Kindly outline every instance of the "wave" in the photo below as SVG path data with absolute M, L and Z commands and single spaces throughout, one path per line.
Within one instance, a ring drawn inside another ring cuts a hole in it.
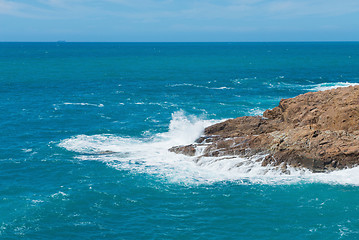
M 253 108 L 248 111 L 249 115 L 254 116 L 262 116 L 265 111 L 265 109 L 263 109 L 256 107 L 257 108 Z
M 281 89 L 300 89 L 306 91 L 323 91 L 333 89 L 340 87 L 345 87 L 359 85 L 359 83 L 345 82 L 327 82 L 316 84 L 308 84 L 313 82 L 308 80 L 306 84 L 300 84 L 290 83 L 282 80 L 285 79 L 285 76 L 278 76 L 274 82 L 268 81 L 270 82 L 264 81 L 262 84 L 268 88 Z M 225 86 L 217 87 L 213 87 L 188 83 L 183 83 L 179 84 L 173 84 L 168 87 L 187 87 L 202 88 L 216 90 L 232 90 L 236 88 L 232 87 Z M 231 80 L 232 83 L 237 85 L 243 83 L 243 81 L 248 82 L 248 80 L 257 82 L 255 77 L 251 78 L 247 78 L 237 79 Z M 248 85 L 247 87 L 251 88 L 256 86 Z
M 307 86 L 306 90 L 313 91 L 323 91 L 333 89 L 340 87 L 345 87 L 359 85 L 359 83 L 341 82 L 334 82 L 332 83 L 323 83 L 311 85 Z
M 226 90 L 224 89 L 230 90 L 235 88 L 223 86 L 221 87 L 212 87 L 199 85 L 186 83 L 182 83 L 180 84 L 173 84 L 168 86 L 173 87 L 181 87 L 185 86 L 189 87 L 202 88 L 216 90 Z
M 207 87 L 205 88 L 217 90 L 230 89 L 235 89 L 231 87 L 227 87 L 223 86 L 224 87 L 215 87 L 209 88 L 211 87 Z
M 66 102 L 62 104 L 65 105 L 72 105 L 87 106 L 91 106 L 100 107 L 104 107 L 104 106 L 103 104 L 99 104 L 85 103 L 74 103 Z
M 191 157 L 173 153 L 168 151 L 170 147 L 178 145 L 184 145 L 193 143 L 203 132 L 204 128 L 220 121 L 218 120 L 207 120 L 188 115 L 181 111 L 173 114 L 170 122 L 168 131 L 146 138 L 126 138 L 110 134 L 90 135 L 79 135 L 60 141 L 59 146 L 73 152 L 77 153 L 76 159 L 86 161 L 90 160 L 103 162 L 109 166 L 119 170 L 124 170 L 136 173 L 141 173 L 153 175 L 159 178 L 163 178 L 170 182 L 190 184 L 200 184 L 227 181 L 235 182 L 239 184 L 279 184 L 312 183 L 342 184 L 359 185 L 359 167 L 350 169 L 340 170 L 329 173 L 313 173 L 308 170 L 288 167 L 285 173 L 277 167 L 266 166 L 266 167 L 261 166 L 262 155 L 255 156 L 250 158 L 225 156 L 227 157 L 199 157 L 200 153 L 197 156 Z

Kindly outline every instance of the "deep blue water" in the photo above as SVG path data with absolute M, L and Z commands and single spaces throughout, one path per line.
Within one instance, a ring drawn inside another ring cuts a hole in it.
M 344 170 L 330 174 L 315 174 L 297 171 L 285 176 L 252 163 L 243 168 L 233 169 L 234 160 L 217 161 L 205 160 L 200 164 L 194 163 L 192 158 L 168 153 L 167 149 L 173 145 L 189 143 L 199 136 L 204 127 L 221 120 L 240 116 L 261 114 L 265 109 L 275 107 L 281 98 L 289 98 L 306 92 L 359 83 L 359 42 L 328 43 L 0 43 L 0 146 L 0 239 L 359 239 L 359 169 Z M 112 150 L 115 154 L 102 154 Z

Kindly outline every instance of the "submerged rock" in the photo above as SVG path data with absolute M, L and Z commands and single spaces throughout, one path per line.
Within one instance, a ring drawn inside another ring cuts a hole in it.
M 262 165 L 283 166 L 289 166 L 297 168 L 307 168 L 314 172 L 322 172 L 356 166 L 359 162 L 359 86 L 349 86 L 351 87 L 340 88 L 318 92 L 311 92 L 288 99 L 282 99 L 277 107 L 265 111 L 263 116 L 247 116 L 229 120 L 207 127 L 203 136 L 190 145 L 172 147 L 169 151 L 192 156 L 197 155 L 202 157 L 233 156 L 240 156 L 249 157 L 259 154 L 268 154 L 262 160 Z

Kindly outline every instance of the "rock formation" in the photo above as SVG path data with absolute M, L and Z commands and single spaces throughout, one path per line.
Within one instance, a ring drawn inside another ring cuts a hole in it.
M 351 87 L 340 88 L 318 92 L 311 92 L 288 99 L 282 99 L 277 107 L 265 111 L 263 116 L 247 116 L 229 120 L 207 127 L 203 136 L 190 145 L 171 147 L 170 151 L 187 155 L 193 156 L 200 151 L 199 157 L 228 156 L 239 156 L 250 157 L 257 154 L 263 154 L 262 165 L 281 166 L 284 172 L 287 165 L 297 168 L 306 168 L 314 172 L 322 172 L 356 166 L 359 162 L 359 86 L 349 86 Z

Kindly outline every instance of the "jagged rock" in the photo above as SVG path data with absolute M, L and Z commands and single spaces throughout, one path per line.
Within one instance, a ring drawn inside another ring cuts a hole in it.
M 192 156 L 196 155 L 198 147 L 202 147 L 201 156 L 205 157 L 216 156 L 244 156 L 249 157 L 259 153 L 268 153 L 262 161 L 262 165 L 282 166 L 287 165 L 298 168 L 306 168 L 316 172 L 330 171 L 347 167 L 353 167 L 359 163 L 359 86 L 351 86 L 344 88 L 340 88 L 318 92 L 311 92 L 288 99 L 282 99 L 277 107 L 271 110 L 266 110 L 262 116 L 249 116 L 232 119 L 207 127 L 204 132 L 204 136 L 200 137 L 195 143 L 187 146 L 177 146 L 170 149 L 170 151 Z

